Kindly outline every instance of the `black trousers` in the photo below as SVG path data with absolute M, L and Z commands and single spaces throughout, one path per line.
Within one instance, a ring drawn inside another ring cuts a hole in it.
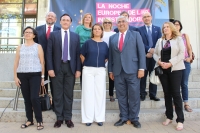
M 109 96 L 113 96 L 114 95 L 113 90 L 114 92 L 114 80 L 113 80 L 109 77 L 109 73 L 108 75 L 109 79 Z
M 147 95 L 147 92 L 145 91 L 146 89 L 146 82 L 148 74 L 150 77 L 150 75 L 154 68 L 155 64 L 155 60 L 152 58 L 146 58 L 146 65 L 147 69 L 145 70 L 145 74 L 143 78 L 141 78 L 140 85 L 140 95 Z M 157 93 L 157 85 L 150 83 L 149 84 L 149 97 L 155 97 Z
M 166 112 L 165 113 L 168 119 L 172 120 L 173 118 L 173 101 L 175 106 L 175 111 L 177 115 L 177 116 L 176 122 L 180 122 L 183 123 L 184 121 L 184 116 L 182 108 L 182 100 L 180 92 L 180 88 L 182 76 L 182 70 L 174 71 L 171 72 L 171 68 L 167 69 L 164 69 L 163 71 L 163 75 L 162 75 L 159 77 L 163 88 L 165 101 Z
M 26 116 L 28 120 L 28 121 L 33 122 L 33 112 L 34 110 L 35 117 L 37 122 L 42 122 L 42 115 L 41 106 L 39 98 L 39 94 L 41 83 L 41 72 L 36 72 L 34 73 L 17 73 L 17 75 L 19 79 L 21 82 L 21 89 L 24 100 L 25 106 Z
M 54 111 L 57 117 L 57 120 L 71 120 L 72 116 L 72 111 L 73 97 L 73 93 L 75 81 L 75 75 L 72 73 L 70 65 L 70 62 L 66 63 L 62 63 L 61 66 L 60 70 L 56 75 L 55 77 L 51 78 L 53 86 L 53 91 Z

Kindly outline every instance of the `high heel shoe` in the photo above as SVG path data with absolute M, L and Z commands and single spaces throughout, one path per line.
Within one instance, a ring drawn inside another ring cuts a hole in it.
M 176 128 L 177 131 L 181 131 L 183 128 L 183 123 L 179 122 L 178 121 Z
M 168 119 L 166 119 L 162 124 L 166 126 L 170 124 L 171 122 L 172 124 L 172 120 Z

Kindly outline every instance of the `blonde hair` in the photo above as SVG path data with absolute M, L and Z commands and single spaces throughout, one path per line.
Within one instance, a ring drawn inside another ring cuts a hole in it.
M 172 33 L 171 37 L 174 39 L 178 37 L 179 35 L 179 34 L 176 28 L 172 22 L 165 22 L 162 27 L 162 35 L 163 33 L 162 39 L 165 39 L 164 29 L 164 25 L 167 24 L 168 24 L 170 28 Z
M 113 24 L 111 20 L 112 19 L 106 18 L 104 18 L 102 25 L 103 29 L 105 29 L 103 24 L 106 20 L 112 23 L 111 24 L 110 30 L 112 30 Z
M 89 15 L 91 16 L 91 21 L 89 25 L 91 27 L 92 27 L 93 19 L 93 18 L 91 13 L 88 13 L 84 14 L 84 15 L 82 19 L 82 25 L 84 25 L 84 20 L 88 14 Z

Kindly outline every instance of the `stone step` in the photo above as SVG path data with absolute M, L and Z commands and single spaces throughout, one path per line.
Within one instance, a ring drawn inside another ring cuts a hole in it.
M 164 100 L 162 97 L 160 101 L 155 101 L 151 100 L 148 98 L 146 98 L 146 100 L 141 102 L 141 107 L 139 108 L 144 109 L 156 109 L 165 108 L 165 105 Z M 118 101 L 116 98 L 115 102 L 110 102 L 108 98 L 106 101 L 106 110 L 117 110 L 119 109 L 118 105 Z M 189 103 L 189 104 L 191 107 L 192 108 L 200 108 L 200 98 L 190 98 Z M 0 97 L 0 108 L 5 108 L 13 98 L 10 98 Z M 81 108 L 81 99 L 74 99 L 73 104 L 73 109 L 76 110 L 80 110 Z M 22 108 L 26 107 L 24 105 L 24 100 L 23 98 L 19 98 L 18 104 L 18 108 Z M 14 104 L 14 99 L 8 107 L 12 108 Z
M 164 112 L 165 112 L 165 109 L 141 109 L 140 112 L 139 117 L 139 121 L 142 122 L 160 122 L 166 119 Z M 2 122 L 23 122 L 27 120 L 24 109 L 18 109 L 18 111 L 15 111 L 11 108 L 7 108 L 4 113 L 1 119 Z M 113 124 L 117 121 L 119 120 L 119 110 L 106 110 L 106 118 L 105 122 L 112 122 Z M 184 111 L 185 121 L 192 121 L 199 120 L 200 113 L 200 109 L 193 109 L 193 112 L 188 112 Z M 56 117 L 54 112 L 50 110 L 51 111 L 45 111 L 41 114 L 43 114 L 43 122 L 46 123 L 52 123 L 52 126 L 55 121 L 56 121 Z M 81 110 L 73 110 L 73 114 L 72 121 L 75 122 L 81 122 Z M 0 113 L 1 115 L 4 110 L 4 108 L 0 108 Z M 174 113 L 174 118 L 175 118 L 173 122 L 175 123 L 176 116 Z M 36 121 L 35 119 L 34 121 Z
M 0 97 L 11 97 L 11 98 L 15 97 L 16 91 L 16 89 L 0 89 Z M 200 89 L 191 89 L 190 87 L 189 92 L 189 98 L 200 98 Z M 74 90 L 74 99 L 81 99 L 81 90 Z M 164 94 L 162 89 L 160 88 L 158 88 L 157 93 L 157 97 L 162 98 L 164 97 Z M 109 96 L 109 91 L 107 88 L 106 93 L 106 97 L 108 100 Z M 115 90 L 114 91 L 114 97 L 116 97 Z M 148 93 L 148 89 L 146 89 L 147 93 Z M 19 96 L 22 97 L 22 95 Z M 148 94 L 147 95 L 148 98 Z M 49 92 L 50 94 L 50 91 Z
M 7 81 L 5 82 L 0 82 L 0 89 L 16 89 L 17 88 L 14 82 L 15 81 Z M 200 89 L 200 86 L 198 81 L 194 82 L 188 82 L 188 88 L 196 89 Z M 80 83 L 81 82 L 76 82 L 74 88 L 74 90 L 81 90 Z M 108 91 L 109 86 L 109 82 L 106 82 L 106 88 Z M 160 85 L 158 85 L 158 89 L 162 89 L 162 86 Z M 147 89 L 148 87 L 148 81 L 146 87 Z M 199 76 L 200 78 L 200 75 L 198 75 Z

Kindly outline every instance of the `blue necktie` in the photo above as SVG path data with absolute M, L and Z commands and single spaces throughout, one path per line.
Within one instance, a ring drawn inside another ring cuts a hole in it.
M 63 55 L 63 62 L 66 62 L 68 59 L 68 34 L 66 30 L 65 32 L 64 42 Z
M 150 30 L 150 26 L 147 26 L 148 30 L 147 34 L 148 36 L 149 47 L 152 47 L 153 46 L 152 35 Z

